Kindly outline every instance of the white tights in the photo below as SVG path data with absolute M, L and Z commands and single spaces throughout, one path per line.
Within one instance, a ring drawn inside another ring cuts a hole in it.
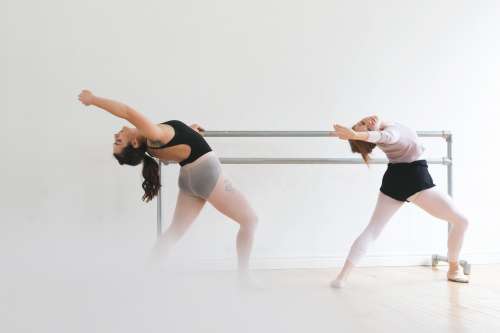
M 179 191 L 177 202 L 173 218 L 169 227 L 161 236 L 153 250 L 153 255 L 157 261 L 163 256 L 168 254 L 172 247 L 184 234 L 197 217 L 207 201 L 220 212 L 238 223 L 240 227 L 236 240 L 239 267 L 240 271 L 246 272 L 248 269 L 250 254 L 253 242 L 255 229 L 257 224 L 257 217 L 254 211 L 242 193 L 237 190 L 221 173 L 213 191 L 209 196 L 207 200 L 190 194 L 182 190 Z
M 465 231 L 468 225 L 467 219 L 457 210 L 449 196 L 443 194 L 434 188 L 431 188 L 420 192 L 412 196 L 408 200 L 433 216 L 440 219 L 448 222 L 451 226 L 448 236 L 448 257 L 450 262 L 457 262 L 462 245 Z M 347 259 L 351 264 L 356 265 L 367 250 L 380 234 L 387 223 L 396 212 L 404 203 L 393 199 L 380 192 L 374 212 L 368 225 L 355 241 L 352 246 Z

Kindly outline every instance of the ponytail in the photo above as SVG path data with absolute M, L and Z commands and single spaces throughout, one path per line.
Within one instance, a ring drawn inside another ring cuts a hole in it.
M 371 158 L 370 154 L 376 146 L 374 143 L 357 140 L 348 140 L 349 144 L 350 144 L 351 150 L 354 153 L 360 153 L 366 165 L 369 165 Z
M 142 198 L 143 201 L 148 202 L 150 201 L 157 195 L 161 185 L 160 183 L 161 181 L 159 175 L 159 166 L 157 162 L 151 157 L 145 153 L 143 159 L 143 165 L 142 174 L 144 178 L 142 185 L 142 187 L 145 193 Z
M 121 165 L 125 164 L 127 165 L 136 166 L 142 162 L 143 166 L 142 173 L 144 180 L 142 184 L 142 187 L 145 193 L 142 198 L 143 201 L 148 202 L 152 200 L 157 195 L 160 188 L 159 165 L 154 159 L 147 154 L 147 147 L 145 143 L 136 149 L 130 144 L 125 147 L 120 154 L 114 154 L 115 157 L 120 164 Z
M 376 146 L 376 144 L 370 142 L 358 140 L 348 140 L 352 152 L 361 154 L 363 160 L 366 165 L 369 166 L 371 158 L 370 154 L 371 154 L 373 150 Z M 351 129 L 355 130 L 356 125 L 354 125 Z

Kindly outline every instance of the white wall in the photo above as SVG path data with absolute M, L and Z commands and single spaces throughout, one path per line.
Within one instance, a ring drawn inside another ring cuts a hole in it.
M 296 1 L 274 0 L 239 1 L 225 0 L 159 1 L 46 1 L 9 0 L 1 6 L 7 28 L 2 30 L 2 73 L 1 77 L 2 127 L 1 253 L 10 259 L 29 260 L 35 254 L 57 263 L 107 262 L 117 260 L 140 262 L 154 241 L 156 205 L 141 203 L 139 168 L 118 167 L 111 155 L 112 133 L 124 123 L 96 109 L 85 109 L 75 99 L 81 87 L 131 104 L 158 122 L 174 118 L 199 123 L 211 130 L 328 130 L 332 122 L 351 124 L 362 116 L 375 113 L 386 119 L 400 121 L 420 130 L 452 130 L 455 140 L 455 200 L 471 221 L 463 256 L 474 263 L 500 261 L 498 206 L 498 115 L 500 76 L 500 47 L 498 43 L 500 3 L 496 1 Z M 249 198 L 258 212 L 261 221 L 254 252 L 254 267 L 332 266 L 340 264 L 354 238 L 364 228 L 374 204 L 384 167 L 340 166 L 225 166 L 226 173 Z M 417 264 L 434 252 L 445 253 L 446 226 L 408 205 L 395 217 L 363 264 Z M 234 264 L 234 240 L 237 228 L 208 206 L 173 255 L 181 261 L 214 261 Z M 351 156 L 345 143 L 333 140 L 313 139 L 237 140 L 209 139 L 220 156 Z M 175 198 L 177 165 L 165 169 L 166 215 L 170 217 Z M 444 142 L 425 139 L 429 156 L 443 156 Z M 444 167 L 430 167 L 439 188 L 446 189 Z

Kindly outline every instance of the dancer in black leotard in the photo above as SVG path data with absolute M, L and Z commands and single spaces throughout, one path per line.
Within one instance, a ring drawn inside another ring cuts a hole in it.
M 240 226 L 236 243 L 237 247 L 240 276 L 245 281 L 248 276 L 248 266 L 257 220 L 257 216 L 246 199 L 231 183 L 223 174 L 219 161 L 206 141 L 200 133 L 204 130 L 198 125 L 188 126 L 180 121 L 174 120 L 168 121 L 161 124 L 154 124 L 142 114 L 130 107 L 122 103 L 93 95 L 89 90 L 83 90 L 79 96 L 79 100 L 85 105 L 93 105 L 131 123 L 134 127 L 123 127 L 115 136 L 113 147 L 113 154 L 120 164 L 137 165 L 142 162 L 143 169 L 142 173 L 145 179 L 142 185 L 145 192 L 142 200 L 149 201 L 159 192 L 160 180 L 158 174 L 158 165 L 152 157 L 167 161 L 177 161 L 181 166 L 179 180 L 180 189 L 172 222 L 168 228 L 163 234 L 153 249 L 153 258 L 156 262 L 169 252 L 171 248 L 180 238 L 196 218 L 207 201 L 222 213 L 237 222 Z

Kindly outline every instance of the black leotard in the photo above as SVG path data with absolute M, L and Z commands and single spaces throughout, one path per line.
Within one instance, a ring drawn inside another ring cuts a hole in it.
M 171 120 L 163 123 L 171 126 L 174 130 L 174 136 L 169 142 L 158 147 L 154 147 L 148 146 L 148 148 L 153 149 L 160 149 L 174 146 L 182 144 L 188 145 L 191 149 L 190 155 L 184 160 L 178 163 L 182 166 L 190 163 L 194 161 L 200 157 L 208 152 L 212 151 L 211 147 L 208 144 L 202 136 L 196 131 L 182 122 L 177 120 Z

